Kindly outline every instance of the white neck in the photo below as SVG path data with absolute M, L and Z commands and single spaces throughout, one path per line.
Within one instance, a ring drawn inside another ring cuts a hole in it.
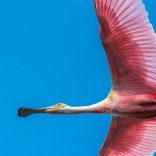
M 102 101 L 92 105 L 88 106 L 74 107 L 66 106 L 56 110 L 54 109 L 56 105 L 54 106 L 47 107 L 38 109 L 24 108 L 20 108 L 18 112 L 20 116 L 25 117 L 32 114 L 37 113 L 42 113 L 59 114 L 72 114 L 89 113 L 112 113 L 111 105 L 110 100 L 109 100 L 106 99 Z
M 89 113 L 111 113 L 110 105 L 109 105 L 107 100 L 103 100 L 103 101 L 97 103 L 89 106 L 85 106 L 75 107 L 67 106 L 58 110 L 57 113 L 58 114 L 74 114 Z

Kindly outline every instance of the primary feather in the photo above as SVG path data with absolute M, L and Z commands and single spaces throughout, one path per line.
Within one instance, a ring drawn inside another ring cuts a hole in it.
M 156 118 L 144 119 L 125 118 L 117 117 L 113 116 L 111 126 L 106 140 L 100 151 L 100 152 L 99 156 L 152 156 L 153 154 L 156 150 Z
M 101 38 L 108 60 L 112 77 L 113 90 L 122 91 L 125 93 L 132 94 L 151 93 L 155 92 L 156 88 L 156 65 L 155 61 L 156 57 L 156 36 L 152 26 L 149 22 L 148 17 L 148 13 L 144 10 L 145 6 L 142 4 L 142 0 L 94 0 L 95 4 L 96 13 L 100 24 L 100 34 Z

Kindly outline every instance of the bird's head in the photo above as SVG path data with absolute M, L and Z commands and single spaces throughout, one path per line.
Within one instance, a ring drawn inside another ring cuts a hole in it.
M 63 103 L 60 103 L 56 104 L 56 105 L 44 108 L 44 111 L 48 113 L 52 114 L 59 113 L 57 112 L 63 108 L 67 107 L 67 105 Z

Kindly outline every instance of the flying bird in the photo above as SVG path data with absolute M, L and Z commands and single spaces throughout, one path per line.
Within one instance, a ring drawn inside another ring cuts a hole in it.
M 105 141 L 100 150 L 99 156 L 152 156 L 156 149 L 156 34 L 155 34 L 152 26 L 149 21 L 147 12 L 144 5 L 141 0 L 94 0 L 95 11 L 99 22 L 99 28 L 100 36 L 108 61 L 112 78 L 112 88 L 107 97 L 103 100 L 90 106 L 74 107 L 69 106 L 63 103 L 59 103 L 53 106 L 36 109 L 27 108 L 23 107 L 18 110 L 18 116 L 25 117 L 31 114 L 38 113 L 63 114 L 95 113 L 112 114 L 112 119 L 109 131 Z

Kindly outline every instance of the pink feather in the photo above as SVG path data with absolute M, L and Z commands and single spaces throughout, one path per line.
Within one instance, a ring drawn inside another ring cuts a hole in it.
M 99 156 L 152 156 L 156 149 L 156 134 L 155 136 L 156 128 L 156 118 L 144 119 L 125 118 L 117 117 L 113 116 L 112 121 L 108 135 L 105 142 L 100 151 Z
M 153 28 L 148 19 L 148 14 L 145 10 L 145 6 L 142 4 L 142 0 L 94 0 L 96 12 L 100 25 L 100 35 L 103 47 L 104 47 L 108 60 L 112 77 L 112 89 L 117 93 L 113 107 L 113 118 L 107 138 L 100 151 L 99 156 L 151 156 L 156 150 L 156 117 L 151 117 L 144 119 L 139 117 L 139 115 L 147 117 L 146 115 L 151 113 L 156 114 L 156 61 L 156 37 Z M 131 118 L 125 113 L 135 113 L 136 118 Z M 123 116 L 115 116 L 116 111 L 120 115 L 123 113 Z M 140 99 L 140 103 L 136 103 L 136 99 Z
M 112 77 L 113 90 L 119 91 L 123 91 L 124 93 L 131 94 L 136 94 L 151 93 L 155 92 L 156 88 L 156 65 L 155 61 L 156 55 L 156 36 L 153 30 L 152 26 L 149 22 L 148 17 L 147 19 L 148 14 L 145 10 L 141 0 L 94 0 L 97 15 L 100 25 L 100 34 L 101 38 L 108 60 Z
M 102 114 L 111 113 L 113 116 L 112 121 L 107 138 L 100 151 L 99 156 L 151 156 L 156 150 L 156 61 L 156 37 L 153 28 L 148 19 L 148 14 L 145 10 L 145 6 L 142 4 L 142 0 L 94 0 L 96 12 L 100 25 L 100 33 L 102 44 L 104 47 L 108 60 L 112 77 L 112 88 L 107 98 L 99 102 L 89 106 L 73 107 L 60 103 L 53 106 L 37 109 L 25 108 L 20 108 L 18 111 L 18 116 L 25 117 L 35 113 L 65 114 L 95 113 L 104 113 Z

